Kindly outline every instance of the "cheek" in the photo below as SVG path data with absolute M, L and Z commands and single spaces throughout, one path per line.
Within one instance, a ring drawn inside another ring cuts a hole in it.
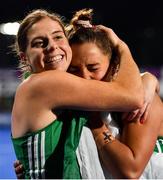
M 37 52 L 31 52 L 29 56 L 28 57 L 29 62 L 32 67 L 33 72 L 34 71 L 37 71 L 37 69 L 43 66 L 42 62 L 43 64 L 42 58 L 43 60 L 42 54 Z
M 31 53 L 31 54 L 30 58 L 31 62 L 36 63 L 42 58 L 42 55 L 39 53 Z
M 72 56 L 72 51 L 70 46 L 68 45 L 70 44 L 67 44 L 63 46 L 63 48 L 67 56 L 67 60 L 71 62 Z
M 105 76 L 107 72 L 108 68 L 108 66 L 104 66 L 104 67 L 99 70 L 101 71 L 96 72 L 95 75 L 96 80 L 102 80 Z
M 104 73 L 101 71 L 97 71 L 99 72 L 95 72 L 92 76 L 93 76 L 93 79 L 98 80 L 102 80 L 104 76 Z
M 30 49 L 26 51 L 26 55 L 27 55 L 29 59 L 34 59 L 32 60 L 39 58 L 40 58 L 43 53 L 39 50 L 35 49 Z
M 104 76 L 104 74 L 102 72 L 97 74 L 96 75 L 95 79 L 98 80 L 102 80 Z
M 72 59 L 72 51 L 70 47 L 68 49 L 68 56 L 70 63 Z

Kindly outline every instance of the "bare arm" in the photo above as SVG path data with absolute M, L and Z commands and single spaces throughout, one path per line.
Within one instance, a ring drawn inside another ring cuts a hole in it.
M 120 68 L 119 72 L 115 81 L 110 83 L 103 82 L 99 82 L 94 80 L 91 81 L 76 77 L 67 73 L 58 71 L 49 71 L 41 73 L 34 75 L 29 79 L 30 93 L 30 97 L 32 97 L 35 102 L 39 102 L 43 104 L 49 108 L 56 107 L 66 107 L 83 109 L 92 110 L 104 110 L 125 111 L 132 110 L 138 107 L 142 106 L 144 100 L 143 95 L 143 90 L 139 73 L 139 71 L 133 59 L 128 47 L 125 43 L 118 39 L 118 43 L 115 46 L 119 54 L 121 61 Z
M 141 73 L 141 77 L 144 85 L 146 88 L 146 89 L 150 88 L 151 89 L 152 87 L 153 91 L 152 89 L 151 93 L 152 91 L 155 92 L 159 94 L 160 89 L 160 85 L 158 80 L 155 75 L 154 75 L 149 72 L 143 72 L 145 73 Z
M 142 107 L 142 108 L 126 113 L 123 113 L 122 118 L 122 119 L 126 121 L 130 121 L 136 117 L 138 118 L 140 117 L 141 119 L 139 120 L 143 123 L 146 119 L 149 112 L 150 107 L 152 102 L 155 95 L 155 92 L 159 94 L 159 82 L 157 78 L 152 74 L 148 72 L 143 72 L 145 73 L 141 73 L 142 82 L 144 89 L 145 94 L 144 103 Z
M 142 81 L 144 88 L 145 94 L 145 98 L 143 107 L 140 109 L 140 113 L 139 113 L 141 118 L 141 122 L 145 121 L 150 110 L 151 104 L 155 95 L 155 91 L 158 95 L 159 93 L 159 88 L 160 90 L 159 83 L 159 82 L 157 78 L 152 74 L 148 72 L 144 72 L 146 73 L 141 74 Z
M 105 144 L 103 137 L 99 134 L 108 130 L 104 124 L 99 128 L 96 128 L 92 131 L 94 135 L 98 149 L 99 149 L 100 156 L 106 167 L 112 173 L 114 177 L 119 178 L 139 178 L 148 162 L 153 151 L 158 134 L 160 127 L 161 122 L 162 124 L 163 118 L 163 105 L 159 97 L 156 95 L 152 104 L 150 112 L 146 121 L 142 124 L 139 120 L 135 119 L 134 121 L 126 123 L 124 126 L 121 138 L 121 141 L 117 140 L 117 139 L 109 143 Z

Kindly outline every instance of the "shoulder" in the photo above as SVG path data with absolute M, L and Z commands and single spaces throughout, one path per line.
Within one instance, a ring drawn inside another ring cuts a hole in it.
M 27 93 L 31 93 L 42 85 L 43 85 L 44 77 L 44 76 L 46 76 L 41 73 L 36 73 L 38 74 L 33 74 L 31 75 L 20 83 L 18 87 L 17 86 L 16 94 L 20 94 L 19 95 L 23 93 L 23 94 L 25 93 L 29 94 Z

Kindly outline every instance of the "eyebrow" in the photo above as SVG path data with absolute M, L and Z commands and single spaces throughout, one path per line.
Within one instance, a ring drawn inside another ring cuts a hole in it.
M 64 33 L 63 30 L 56 30 L 58 31 L 53 31 L 52 34 L 61 33 L 65 34 Z
M 45 37 L 43 36 L 36 36 L 38 37 L 34 37 L 31 42 L 35 41 L 37 39 L 41 39 Z M 52 32 L 53 35 L 59 33 L 63 33 L 63 34 L 65 33 L 61 30 L 57 30 L 57 31 Z
M 90 67 L 88 66 L 95 66 L 100 64 L 98 63 L 91 63 L 86 66 Z

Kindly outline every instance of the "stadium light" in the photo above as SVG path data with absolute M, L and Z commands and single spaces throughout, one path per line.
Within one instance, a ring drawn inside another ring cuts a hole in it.
M 8 23 L 0 24 L 0 33 L 7 35 L 16 35 L 19 27 L 19 23 L 18 22 L 14 22 L 12 23 Z

